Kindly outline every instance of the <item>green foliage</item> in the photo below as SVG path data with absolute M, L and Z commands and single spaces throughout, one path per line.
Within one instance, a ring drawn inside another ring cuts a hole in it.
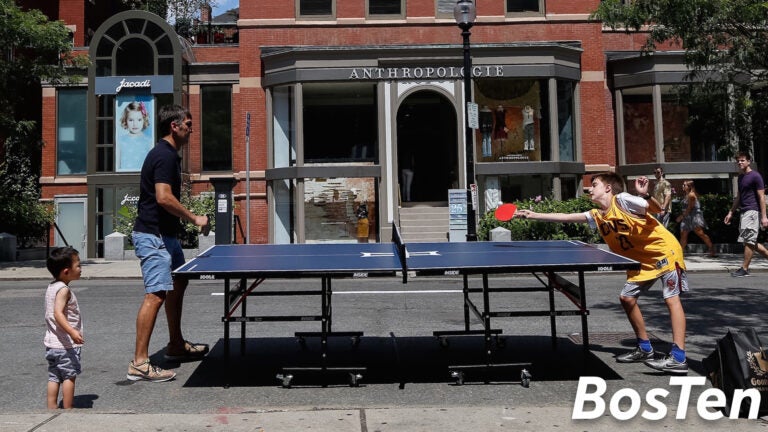
M 126 5 L 132 9 L 146 10 L 162 17 L 175 25 L 175 29 L 177 33 L 183 36 L 192 36 L 192 24 L 195 20 L 200 18 L 200 11 L 203 6 L 208 5 L 214 7 L 218 3 L 214 0 L 120 0 Z
M 705 231 L 714 243 L 722 243 L 724 244 L 735 243 L 738 236 L 739 218 L 739 214 L 735 214 L 730 225 L 725 225 L 723 221 L 733 202 L 733 196 L 729 196 L 712 194 L 699 195 L 699 201 L 708 227 Z M 672 213 L 669 230 L 674 233 L 679 237 L 679 225 L 675 220 L 683 211 L 683 205 L 688 204 L 683 201 L 673 201 L 672 206 Z M 688 243 L 702 243 L 695 233 L 691 233 L 688 237 Z M 767 235 L 764 231 L 759 231 L 758 240 L 765 243 Z
M 515 219 L 505 222 L 496 220 L 491 210 L 481 217 L 478 228 L 478 237 L 482 240 L 488 240 L 490 236 L 490 231 L 497 227 L 502 227 L 511 231 L 511 240 L 559 240 L 566 239 L 579 240 L 589 243 L 601 243 L 602 239 L 596 230 L 591 229 L 587 224 L 566 224 L 545 222 L 522 219 Z M 590 200 L 588 195 L 582 195 L 581 197 L 564 201 L 555 200 L 550 198 L 540 199 L 528 199 L 517 203 L 518 208 L 524 208 L 543 213 L 576 213 L 585 212 L 596 207 Z
M 215 215 L 216 209 L 215 195 L 213 193 L 204 195 L 192 196 L 191 192 L 191 183 L 185 182 L 182 190 L 181 199 L 181 203 L 193 213 L 199 215 Z M 188 247 L 196 247 L 198 243 L 199 228 L 191 222 L 184 222 L 184 231 L 180 237 L 182 244 Z M 215 216 L 211 220 L 211 230 L 215 232 Z
M 39 201 L 40 195 L 38 181 L 41 146 L 40 140 L 36 139 L 37 133 L 34 122 L 18 122 L 15 129 L 11 135 L 5 142 L 5 157 L 0 164 L 0 200 L 3 204 L 0 208 L 0 232 L 11 233 L 17 237 L 17 243 L 19 247 L 30 247 L 45 238 L 48 229 L 54 221 L 54 214 L 49 205 L 44 204 Z M 29 155 L 37 155 L 36 159 Z
M 138 210 L 136 205 L 127 204 L 122 206 L 116 215 L 113 226 L 114 231 L 126 235 L 131 243 L 131 235 Z
M 628 32 L 644 31 L 648 36 L 643 50 L 650 52 L 655 51 L 660 44 L 685 49 L 685 63 L 691 70 L 691 77 L 706 84 L 699 88 L 722 96 L 726 94 L 723 90 L 727 85 L 732 89 L 731 100 L 726 102 L 729 106 L 728 121 L 731 125 L 729 141 L 737 141 L 743 149 L 750 150 L 768 136 L 765 123 L 766 114 L 760 109 L 768 104 L 768 92 L 758 90 L 768 78 L 768 28 L 765 23 L 768 12 L 768 3 L 764 0 L 634 0 L 630 3 L 619 0 L 603 0 L 591 17 L 600 20 L 611 29 L 623 29 Z
M 501 227 L 511 230 L 511 240 L 555 240 L 564 239 L 579 240 L 588 243 L 603 243 L 602 239 L 596 230 L 591 229 L 587 224 L 566 224 L 516 219 L 506 222 L 497 221 L 494 217 L 493 212 L 488 212 L 481 217 L 478 227 L 478 238 L 482 240 L 489 240 L 492 228 Z M 735 243 L 738 236 L 738 213 L 730 225 L 725 225 L 723 219 L 733 203 L 733 197 L 729 196 L 713 194 L 706 194 L 698 196 L 707 226 L 706 231 L 714 243 Z M 564 201 L 559 201 L 547 198 L 542 200 L 530 199 L 518 202 L 518 208 L 524 208 L 543 213 L 578 213 L 585 212 L 596 207 L 586 194 L 578 198 Z M 675 200 L 672 204 L 672 212 L 669 230 L 679 238 L 679 225 L 675 220 L 682 212 L 683 201 Z M 690 234 L 688 238 L 689 243 L 702 243 L 696 234 Z M 759 234 L 759 241 L 763 242 L 768 241 L 768 234 L 762 230 Z
M 43 239 L 55 217 L 50 206 L 39 203 L 40 193 L 39 183 L 42 143 L 40 130 L 38 125 L 41 81 L 56 84 L 79 81 L 79 77 L 68 75 L 69 68 L 83 66 L 88 61 L 72 55 L 69 31 L 62 22 L 51 22 L 38 10 L 23 11 L 11 0 L 0 0 L 0 44 L 4 52 L 0 59 L 0 107 L 0 157 L 0 203 L 0 232 L 7 232 L 16 236 L 20 247 L 27 247 Z
M 181 204 L 195 214 L 200 215 L 215 215 L 215 200 L 213 194 L 209 194 L 193 196 L 190 182 L 185 182 L 182 187 L 181 200 Z M 132 205 L 125 205 L 118 213 L 115 219 L 114 230 L 130 237 L 137 214 L 137 207 Z M 186 221 L 183 225 L 183 231 L 179 237 L 183 247 L 188 248 L 197 248 L 199 229 L 195 224 Z M 215 231 L 215 218 L 211 218 L 212 231 Z

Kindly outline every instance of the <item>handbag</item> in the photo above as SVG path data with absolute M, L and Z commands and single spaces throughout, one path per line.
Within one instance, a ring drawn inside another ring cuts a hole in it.
M 760 392 L 760 405 L 758 409 L 758 417 L 768 413 L 768 356 L 754 328 L 746 328 L 744 329 L 729 329 L 725 336 L 718 340 L 715 350 L 708 357 L 703 360 L 703 366 L 713 386 L 723 391 L 726 398 L 725 415 L 730 415 L 732 408 L 734 391 L 738 389 L 749 389 L 754 388 Z M 745 398 L 739 408 L 739 417 L 748 417 L 752 402 L 750 398 Z

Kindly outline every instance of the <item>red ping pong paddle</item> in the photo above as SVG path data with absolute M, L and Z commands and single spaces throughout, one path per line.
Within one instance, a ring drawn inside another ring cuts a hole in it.
M 516 205 L 513 203 L 505 203 L 497 207 L 494 213 L 496 219 L 503 222 L 508 221 L 512 219 L 517 209 Z

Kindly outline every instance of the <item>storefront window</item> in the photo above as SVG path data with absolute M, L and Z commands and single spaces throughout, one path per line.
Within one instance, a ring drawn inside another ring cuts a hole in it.
M 576 161 L 575 140 L 574 123 L 574 83 L 570 81 L 563 81 L 557 80 L 558 128 L 559 135 L 558 139 L 559 145 L 559 161 Z
M 273 165 L 276 168 L 294 166 L 296 162 L 295 133 L 295 121 L 293 117 L 293 91 L 292 87 L 279 87 L 272 90 L 273 130 L 273 152 L 274 156 Z
M 87 169 L 87 141 L 86 132 L 87 114 L 85 109 L 87 89 L 60 89 L 57 94 L 57 175 L 70 175 L 85 174 Z
M 303 115 L 304 161 L 311 163 L 323 163 L 357 161 L 377 162 L 377 110 L 375 85 L 370 83 L 354 84 L 337 84 L 308 84 L 303 86 Z
M 729 123 L 726 116 L 727 94 L 714 94 L 701 92 L 696 86 L 684 86 L 662 86 L 662 116 L 664 136 L 664 156 L 666 162 L 709 161 L 727 161 L 730 154 L 728 135 Z
M 305 180 L 304 185 L 305 238 L 307 243 L 336 242 L 376 242 L 377 224 L 376 216 L 378 212 L 376 194 L 377 182 L 375 178 L 313 178 Z
M 475 130 L 477 162 L 518 161 L 534 161 L 551 160 L 551 151 L 547 131 L 547 107 L 543 104 L 547 101 L 546 80 L 484 79 L 475 79 L 475 101 L 479 107 L 479 129 Z
M 116 95 L 115 127 L 116 172 L 136 172 L 140 171 L 146 156 L 154 146 L 156 125 L 155 126 L 156 112 L 154 100 L 152 94 L 142 94 L 130 92 Z
M 483 203 L 480 208 L 481 210 L 490 211 L 503 202 L 516 202 L 528 199 L 545 198 L 552 197 L 552 174 L 534 174 L 532 175 L 508 175 L 488 176 L 483 178 L 480 187 L 482 189 Z M 563 199 L 572 198 L 565 193 L 576 195 L 575 177 L 571 176 L 570 179 L 566 179 L 563 183 L 573 184 L 568 187 L 569 191 L 563 188 Z M 570 192 L 571 188 L 574 192 Z
M 98 107 L 97 128 L 98 132 L 96 145 L 97 151 L 96 172 L 110 172 L 114 171 L 114 156 L 115 120 L 114 116 L 115 104 L 115 95 L 102 95 L 97 97 Z
M 541 0 L 506 0 L 506 10 L 507 14 L 510 14 L 526 12 L 533 12 L 538 13 L 543 12 L 543 6 Z
M 295 233 L 294 221 L 294 209 L 292 196 L 294 196 L 295 184 L 294 180 L 285 179 L 273 180 L 271 184 L 273 192 L 275 211 L 273 241 L 276 244 L 288 244 L 296 242 L 293 234 Z
M 112 187 L 98 187 L 96 190 L 96 210 L 95 214 L 96 230 L 96 256 L 100 257 L 104 257 L 104 237 L 112 232 L 114 220 L 115 189 Z
M 624 142 L 627 164 L 652 163 L 657 161 L 656 155 L 653 110 L 652 87 L 643 87 L 622 90 L 623 108 L 623 120 Z
M 335 4 L 335 0 L 297 0 L 297 9 L 299 18 L 332 18 L 335 14 L 334 8 Z
M 217 86 L 201 86 L 201 132 L 203 171 L 232 171 L 232 87 L 227 85 L 219 85 Z
M 404 0 L 367 0 L 367 14 L 369 18 L 376 18 L 385 17 L 389 18 L 394 17 L 401 17 L 403 14 L 403 6 Z
M 436 16 L 438 18 L 453 18 L 453 10 L 457 2 L 453 0 L 435 0 Z

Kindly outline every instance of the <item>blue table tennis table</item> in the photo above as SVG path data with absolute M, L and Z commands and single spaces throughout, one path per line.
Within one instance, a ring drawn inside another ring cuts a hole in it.
M 497 364 L 493 363 L 494 339 L 498 340 L 501 330 L 492 328 L 491 318 L 550 316 L 552 344 L 556 345 L 556 316 L 581 316 L 583 348 L 588 351 L 589 342 L 587 322 L 588 311 L 585 290 L 585 272 L 639 269 L 639 263 L 579 241 L 522 241 L 500 242 L 422 243 L 403 244 L 395 227 L 391 243 L 284 244 L 216 245 L 203 252 L 174 271 L 174 277 L 187 279 L 222 280 L 224 284 L 224 358 L 228 365 L 230 358 L 230 324 L 241 322 L 241 355 L 245 350 L 245 331 L 247 322 L 292 321 L 321 321 L 320 332 L 295 332 L 300 341 L 307 337 L 320 337 L 321 349 L 320 365 L 316 367 L 283 368 L 284 374 L 279 375 L 285 387 L 290 387 L 294 372 L 311 370 L 321 372 L 340 371 L 348 374 L 352 386 L 356 385 L 364 366 L 335 368 L 328 364 L 328 337 L 347 336 L 358 342 L 362 332 L 333 332 L 332 279 L 343 278 L 401 277 L 406 284 L 409 275 L 424 276 L 440 275 L 463 278 L 464 330 L 434 331 L 435 336 L 443 343 L 451 336 L 480 335 L 484 336 L 484 361 L 480 364 L 450 366 L 451 374 L 458 384 L 463 384 L 465 369 L 521 366 L 525 364 Z M 320 314 L 295 316 L 247 315 L 247 299 L 251 296 L 320 296 Z M 500 311 L 491 309 L 491 294 L 498 292 L 527 292 L 546 291 L 549 296 L 549 310 Z M 279 290 L 258 289 L 261 283 L 272 278 L 316 278 L 321 280 L 320 290 L 283 289 Z M 489 274 L 532 273 L 540 283 L 533 287 L 491 287 L 489 281 Z M 555 308 L 555 292 L 560 292 L 570 299 L 575 308 L 562 310 Z M 470 287 L 470 275 L 482 276 L 482 287 Z M 530 376 L 524 368 L 521 373 L 522 384 L 527 387 Z M 578 280 L 572 283 L 562 273 L 575 274 Z M 481 324 L 481 329 L 471 329 L 474 317 Z M 472 299 L 479 295 L 482 299 L 479 305 Z

